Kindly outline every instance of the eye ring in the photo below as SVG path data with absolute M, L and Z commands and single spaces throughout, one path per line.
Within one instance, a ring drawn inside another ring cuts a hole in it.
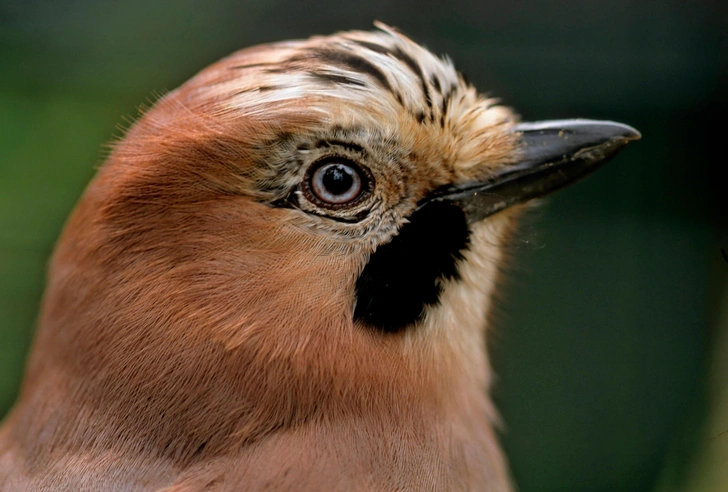
M 307 199 L 318 206 L 325 208 L 334 209 L 348 208 L 360 202 L 368 196 L 371 191 L 373 180 L 370 172 L 362 166 L 348 158 L 339 156 L 328 156 L 313 163 L 306 172 L 302 185 L 302 190 Z

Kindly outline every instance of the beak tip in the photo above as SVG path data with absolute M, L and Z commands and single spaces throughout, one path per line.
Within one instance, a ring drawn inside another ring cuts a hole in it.
M 625 124 L 614 122 L 610 122 L 621 130 L 620 138 L 627 141 L 640 140 L 642 137 L 641 133 L 635 128 Z

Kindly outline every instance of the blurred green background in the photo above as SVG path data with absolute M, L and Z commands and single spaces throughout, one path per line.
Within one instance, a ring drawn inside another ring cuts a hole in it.
M 728 249 L 725 146 L 728 110 L 728 2 L 703 0 L 689 2 L 624 0 L 511 2 L 436 1 L 323 1 L 309 4 L 288 0 L 69 1 L 1 0 L 0 5 L 0 416 L 6 412 L 16 396 L 42 293 L 46 264 L 64 220 L 106 153 L 105 143 L 120 136 L 137 114 L 137 107 L 176 87 L 200 69 L 231 51 L 254 44 L 370 26 L 375 18 L 396 26 L 437 53 L 447 53 L 477 86 L 516 108 L 525 120 L 578 117 L 613 119 L 631 124 L 643 132 L 643 140 L 629 145 L 617 159 L 588 179 L 551 198 L 524 222 L 490 348 L 498 377 L 494 393 L 506 423 L 503 438 L 520 491 L 728 491 L 728 267 L 720 248 Z

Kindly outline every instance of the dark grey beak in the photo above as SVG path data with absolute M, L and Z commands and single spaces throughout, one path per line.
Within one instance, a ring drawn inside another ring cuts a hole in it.
M 467 183 L 440 188 L 426 199 L 426 203 L 434 201 L 450 201 L 462 207 L 469 223 L 473 223 L 516 204 L 549 194 L 574 182 L 597 169 L 617 154 L 629 141 L 641 138 L 641 134 L 632 127 L 617 122 L 579 119 L 569 120 L 558 120 L 519 124 L 513 130 L 522 135 L 523 153 L 519 162 L 509 166 L 490 176 L 486 181 Z

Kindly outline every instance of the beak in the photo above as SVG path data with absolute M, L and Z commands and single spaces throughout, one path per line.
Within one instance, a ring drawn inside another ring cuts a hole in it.
M 513 205 L 546 195 L 570 184 L 599 168 L 617 154 L 629 141 L 640 139 L 642 135 L 632 127 L 617 122 L 580 119 L 558 120 L 518 124 L 513 131 L 521 135 L 522 147 L 521 159 L 516 163 L 496 172 L 483 181 L 458 184 L 439 188 L 419 206 L 435 201 L 448 201 L 459 205 L 465 212 L 468 223 L 474 223 Z

